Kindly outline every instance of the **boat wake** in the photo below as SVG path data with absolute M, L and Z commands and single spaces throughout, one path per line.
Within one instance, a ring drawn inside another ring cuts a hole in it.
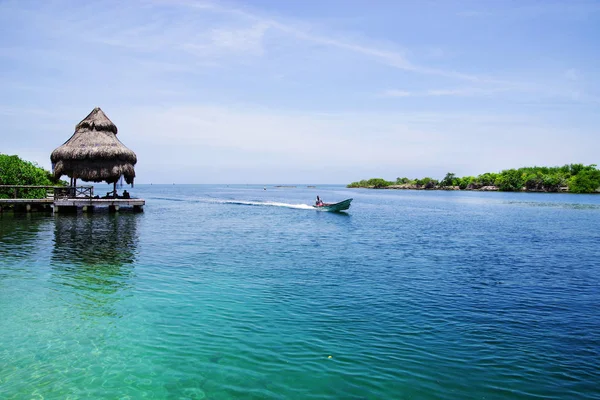
M 182 198 L 160 197 L 154 197 L 153 200 L 159 200 L 181 202 L 192 202 L 220 204 L 242 205 L 249 206 L 254 206 L 281 207 L 294 209 L 315 210 L 315 208 L 307 204 L 297 204 L 277 202 L 267 201 L 251 200 L 245 201 L 247 200 L 220 199 L 210 196 L 210 198 Z
M 312 206 L 307 204 L 296 204 L 276 202 L 266 201 L 253 201 L 231 200 L 216 200 L 216 199 L 211 202 L 226 204 L 240 205 L 253 206 L 263 206 L 280 207 L 296 209 L 313 210 L 315 209 Z

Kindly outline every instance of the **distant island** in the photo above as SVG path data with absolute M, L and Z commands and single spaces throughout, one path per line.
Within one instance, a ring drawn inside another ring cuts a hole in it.
M 566 192 L 575 193 L 600 193 L 600 172 L 595 164 L 590 165 L 578 164 L 570 164 L 559 167 L 527 167 L 504 170 L 499 173 L 486 173 L 476 176 L 457 177 L 454 173 L 447 173 L 443 179 L 439 180 L 428 177 L 419 179 L 399 178 L 391 182 L 381 178 L 373 178 L 351 183 L 346 187 L 351 188 L 398 189 L 427 190 L 465 190 L 488 191 Z

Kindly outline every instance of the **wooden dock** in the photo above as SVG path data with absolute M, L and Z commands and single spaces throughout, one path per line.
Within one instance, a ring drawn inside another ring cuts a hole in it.
M 35 186 L 13 185 L 0 185 L 0 194 L 10 194 L 12 198 L 0 198 L 0 213 L 9 207 L 19 211 L 29 212 L 34 211 L 50 211 L 56 213 L 71 213 L 81 209 L 84 212 L 91 212 L 98 207 L 108 208 L 108 212 L 118 212 L 122 207 L 131 208 L 135 212 L 142 212 L 145 204 L 145 200 L 136 198 L 131 198 L 115 197 L 107 195 L 103 197 L 98 196 L 94 196 L 93 186 L 62 187 L 56 186 Z M 37 190 L 39 195 L 44 189 L 45 197 L 32 199 L 24 198 L 18 196 L 33 190 Z

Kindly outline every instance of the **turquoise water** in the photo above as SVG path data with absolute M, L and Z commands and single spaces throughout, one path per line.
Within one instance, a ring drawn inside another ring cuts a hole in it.
M 147 200 L 144 214 L 44 215 L 0 215 L 0 399 L 229 399 L 585 399 L 600 398 L 600 196 L 577 195 L 349 190 L 341 187 L 285 188 L 246 186 L 139 185 L 130 192 Z M 348 214 L 318 212 L 307 206 L 318 194 L 327 202 L 355 198 Z

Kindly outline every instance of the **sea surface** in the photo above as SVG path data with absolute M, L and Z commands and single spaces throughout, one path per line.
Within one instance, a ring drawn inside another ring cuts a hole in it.
M 0 399 L 596 399 L 600 398 L 600 195 L 497 193 L 347 189 L 341 186 L 289 187 L 238 185 L 138 185 L 129 192 L 148 201 L 143 214 L 98 212 L 92 215 L 6 214 L 0 215 Z M 355 198 L 348 213 L 326 213 L 310 207 L 318 194 L 327 202 Z M 97 192 L 108 191 L 108 186 L 99 185 Z

